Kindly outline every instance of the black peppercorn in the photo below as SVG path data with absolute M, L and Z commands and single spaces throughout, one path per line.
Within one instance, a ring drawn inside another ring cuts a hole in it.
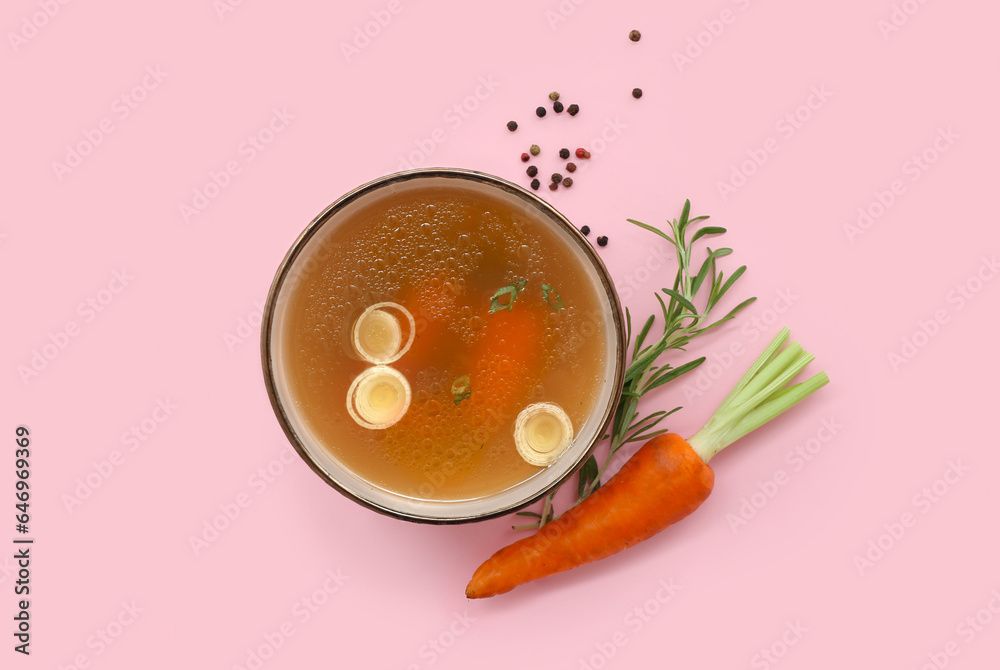
M 530 184 L 532 189 L 537 191 L 540 186 L 540 181 L 537 179 L 533 179 Z
M 597 242 L 599 246 L 603 247 L 607 245 L 608 241 L 608 237 L 606 236 L 601 236 L 597 238 Z
M 639 88 L 634 88 L 632 91 L 632 96 L 637 99 L 642 97 L 642 90 Z
M 537 166 L 532 165 L 527 168 L 526 172 L 529 177 L 534 177 L 538 174 L 538 170 Z
M 638 42 L 641 38 L 641 33 L 637 30 L 632 30 L 629 34 L 629 39 L 634 42 Z
M 562 148 L 559 150 L 559 154 L 560 158 L 565 159 L 570 157 L 570 151 L 566 148 Z
M 579 111 L 579 105 L 575 104 L 570 104 L 567 109 L 568 112 L 571 116 L 575 116 Z
M 512 132 L 516 130 L 518 126 L 518 124 L 514 121 L 509 121 L 507 124 L 507 129 Z
M 544 117 L 546 113 L 546 109 L 540 106 L 536 108 L 536 114 L 539 118 Z
M 583 235 L 589 235 L 590 231 L 590 230 L 589 226 L 585 225 L 583 226 L 580 229 Z
M 557 113 L 561 113 L 564 109 L 563 103 L 557 101 L 553 103 L 553 111 Z

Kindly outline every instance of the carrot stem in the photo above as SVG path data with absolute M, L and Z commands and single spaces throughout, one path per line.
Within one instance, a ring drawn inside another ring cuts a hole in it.
M 782 349 L 789 337 L 789 329 L 783 328 L 718 407 L 703 428 L 687 441 L 706 463 L 717 453 L 734 442 L 778 416 L 829 382 L 826 372 L 818 373 L 804 382 L 792 385 L 787 385 L 814 357 L 794 341 Z

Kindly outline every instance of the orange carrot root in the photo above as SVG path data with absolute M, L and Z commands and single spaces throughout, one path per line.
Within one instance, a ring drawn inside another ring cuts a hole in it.
M 711 492 L 714 484 L 714 473 L 682 437 L 674 434 L 663 434 L 645 443 L 606 484 L 582 502 L 532 535 L 499 550 L 476 570 L 466 590 L 467 598 L 485 598 L 507 592 L 520 585 L 613 555 L 652 536 L 687 516 L 701 505 Z

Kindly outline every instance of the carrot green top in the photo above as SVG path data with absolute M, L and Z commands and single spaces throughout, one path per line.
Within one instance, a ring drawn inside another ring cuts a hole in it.
M 825 372 L 820 372 L 803 382 L 789 386 L 786 385 L 813 359 L 813 355 L 805 351 L 797 342 L 793 342 L 778 353 L 789 337 L 789 330 L 784 327 L 723 401 L 702 429 L 693 435 L 687 442 L 706 463 L 722 449 L 784 412 L 830 381 Z

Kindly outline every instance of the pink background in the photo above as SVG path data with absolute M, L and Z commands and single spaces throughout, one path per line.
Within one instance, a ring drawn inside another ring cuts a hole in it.
M 11 0 L 2 9 L 4 106 L 0 251 L 2 334 L 0 543 L 13 548 L 14 429 L 23 423 L 32 429 L 32 655 L 13 653 L 14 550 L 0 551 L 3 668 L 319 667 L 428 668 L 773 667 L 994 667 L 1000 648 L 1000 544 L 997 540 L 996 333 L 1000 281 L 992 280 L 1000 236 L 995 210 L 1000 7 L 992 3 L 721 1 L 670 7 L 651 2 L 358 2 L 345 4 L 246 1 L 159 3 Z M 663 224 L 691 197 L 694 211 L 728 228 L 726 269 L 749 265 L 733 297 L 759 296 L 737 323 L 701 340 L 689 353 L 710 356 L 702 382 L 683 378 L 643 403 L 646 411 L 684 404 L 669 426 L 683 435 L 694 433 L 769 336 L 787 324 L 833 380 L 818 396 L 715 459 L 716 491 L 695 517 L 625 554 L 489 601 L 466 602 L 463 586 L 479 562 L 515 536 L 509 518 L 455 528 L 412 525 L 371 513 L 333 492 L 288 450 L 263 390 L 255 325 L 273 273 L 297 233 L 340 193 L 410 163 L 474 168 L 527 184 L 519 153 L 540 143 L 543 177 L 557 166 L 556 147 L 589 145 L 595 153 L 570 190 L 540 193 L 577 223 L 612 238 L 602 253 L 633 315 L 649 315 L 674 269 L 660 266 L 665 247 L 625 218 Z M 532 115 L 553 88 L 583 108 L 578 117 Z M 99 143 L 68 172 L 53 167 L 104 124 Z M 190 542 L 222 513 L 240 514 L 197 551 Z M 271 124 L 276 109 L 289 116 L 254 154 L 242 144 Z M 198 214 L 183 216 L 215 174 L 225 184 Z M 46 367 L 25 379 L 22 368 L 51 341 Z M 755 155 L 737 189 L 723 194 L 718 186 Z M 730 526 L 742 505 L 767 500 L 744 525 Z M 98 487 L 67 509 L 87 475 Z M 876 215 L 851 235 L 861 207 Z M 818 450 L 808 462 L 794 460 L 802 445 Z

